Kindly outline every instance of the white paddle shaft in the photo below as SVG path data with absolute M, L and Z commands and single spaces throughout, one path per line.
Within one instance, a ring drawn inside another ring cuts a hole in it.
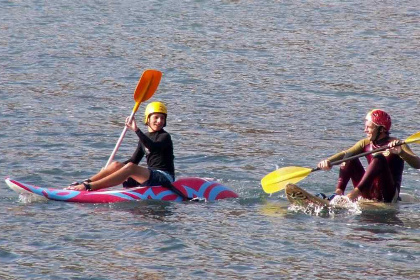
M 115 155 L 118 150 L 127 131 L 128 126 L 125 126 L 119 138 L 113 151 L 110 156 L 110 157 L 107 162 L 105 166 L 105 169 L 113 160 Z M 136 111 L 133 111 L 130 116 L 129 121 L 130 124 L 133 119 L 134 117 L 134 115 Z

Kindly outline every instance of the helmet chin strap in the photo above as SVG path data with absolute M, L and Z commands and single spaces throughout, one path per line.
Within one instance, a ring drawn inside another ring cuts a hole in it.
M 147 127 L 151 129 L 150 130 L 154 131 L 152 132 L 157 132 L 151 127 L 150 122 L 148 118 L 147 123 Z
M 377 126 L 376 130 L 376 134 L 377 133 L 375 137 L 372 141 L 374 143 L 376 143 L 379 139 L 378 140 L 379 136 L 380 138 L 381 132 L 380 130 L 384 128 L 381 126 Z
M 150 122 L 148 117 L 147 124 L 148 128 L 149 128 L 154 132 L 158 131 L 156 130 L 155 130 L 150 126 Z M 166 119 L 165 121 L 165 125 L 163 127 L 166 125 Z
M 149 128 L 154 132 L 156 132 L 156 130 L 154 130 L 148 123 L 148 128 Z

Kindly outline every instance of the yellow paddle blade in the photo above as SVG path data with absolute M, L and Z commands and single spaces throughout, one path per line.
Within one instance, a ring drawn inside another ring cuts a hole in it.
M 151 98 L 158 87 L 159 84 L 162 76 L 162 72 L 155 70 L 149 69 L 144 71 L 138 83 L 134 92 L 134 100 L 139 103 L 147 100 Z
M 415 143 L 420 144 L 420 131 L 412 135 L 405 140 L 405 143 Z
M 264 177 L 261 181 L 262 188 L 265 192 L 270 194 L 281 190 L 285 188 L 288 183 L 296 183 L 302 180 L 312 172 L 312 169 L 302 167 L 292 166 L 290 167 L 286 167 L 278 169 L 270 173 Z

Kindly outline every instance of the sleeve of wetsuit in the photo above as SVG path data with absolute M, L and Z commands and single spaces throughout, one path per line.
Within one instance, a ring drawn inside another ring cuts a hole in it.
M 331 162 L 337 161 L 343 159 L 343 158 L 352 156 L 363 152 L 364 148 L 369 142 L 369 140 L 367 139 L 361 139 L 363 140 L 359 140 L 355 145 L 348 149 L 344 151 L 342 151 L 332 156 L 327 159 L 328 160 Z
M 408 147 L 409 146 L 405 144 L 401 146 L 402 149 L 400 154 L 399 155 L 402 159 L 408 163 L 411 167 L 418 169 L 420 169 L 420 158 L 412 152 L 412 150 Z
M 128 164 L 126 163 L 131 162 L 138 165 L 143 157 L 145 153 L 143 147 L 139 141 L 138 145 L 135 151 L 129 160 L 125 161 L 124 164 Z
M 157 141 L 154 141 L 148 137 L 139 129 L 136 132 L 136 133 L 145 147 L 151 151 L 162 149 L 168 146 L 171 142 L 171 138 L 169 134 L 170 133 L 164 133 L 160 134 L 156 140 Z

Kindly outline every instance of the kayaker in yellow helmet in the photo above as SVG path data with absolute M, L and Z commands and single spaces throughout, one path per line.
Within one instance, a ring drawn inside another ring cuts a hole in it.
M 139 138 L 138 146 L 131 158 L 123 162 L 114 161 L 98 173 L 81 183 L 74 183 L 66 189 L 75 190 L 88 190 L 88 191 L 111 187 L 123 184 L 124 187 L 133 187 L 142 185 L 147 186 L 170 186 L 175 179 L 173 145 L 170 134 L 163 129 L 166 125 L 167 117 L 167 107 L 161 102 L 152 102 L 146 106 L 144 117 L 144 123 L 147 127 L 147 132 L 144 132 L 139 129 L 134 118 L 130 123 L 128 116 L 125 124 L 128 128 L 135 132 Z M 138 165 L 145 154 L 147 161 L 147 167 L 143 167 Z

